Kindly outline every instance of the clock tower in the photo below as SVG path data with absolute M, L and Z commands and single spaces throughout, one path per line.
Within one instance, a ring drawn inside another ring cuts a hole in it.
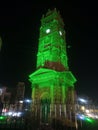
M 41 121 L 48 121 L 49 118 L 67 117 L 66 111 L 67 107 L 69 111 L 69 109 L 67 105 L 66 105 L 69 101 L 72 105 L 74 102 L 74 84 L 76 81 L 76 79 L 72 73 L 69 69 L 68 64 L 68 60 L 66 48 L 66 40 L 64 27 L 64 23 L 62 18 L 59 12 L 55 9 L 53 10 L 48 10 L 48 12 L 44 15 L 42 16 L 41 20 L 41 24 L 39 34 L 39 39 L 37 56 L 37 60 L 36 71 L 29 75 L 29 81 L 31 82 L 32 86 L 32 95 L 33 105 L 32 109 L 36 108 L 36 112 L 39 113 Z

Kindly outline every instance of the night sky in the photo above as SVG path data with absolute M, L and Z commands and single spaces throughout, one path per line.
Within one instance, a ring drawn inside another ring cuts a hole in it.
M 57 8 L 60 12 L 65 24 L 66 38 L 67 46 L 72 46 L 69 48 L 67 48 L 68 57 L 69 61 L 68 60 L 70 69 L 76 78 L 77 80 L 75 87 L 76 90 L 78 95 L 86 95 L 91 98 L 97 101 L 98 101 L 98 81 L 97 83 L 98 75 L 98 63 L 97 54 L 98 46 L 97 48 L 98 40 L 98 19 L 97 8 L 96 3 L 90 3 L 89 1 L 89 4 L 82 1 L 81 3 L 69 2 L 58 0 L 59 2 L 54 1 L 50 0 L 50 2 L 46 1 L 47 2 L 32 3 L 34 2 L 17 2 L 11 3 L 9 2 L 5 4 L 4 2 L 0 3 L 2 5 L 0 8 L 0 34 L 2 38 L 3 45 L 0 54 L 0 82 L 3 86 L 14 87 L 15 87 L 18 82 L 21 81 L 25 82 L 26 86 L 27 93 L 29 96 L 30 92 L 30 84 L 28 80 L 28 75 L 35 71 L 36 67 L 36 58 L 38 43 L 39 32 L 40 22 L 41 16 L 46 13 L 48 9 L 52 9 Z

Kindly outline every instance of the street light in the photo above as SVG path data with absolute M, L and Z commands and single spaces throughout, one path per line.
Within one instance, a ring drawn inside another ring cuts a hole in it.
M 81 104 L 82 103 L 87 104 L 88 101 L 82 98 L 78 98 L 78 102 L 79 100 Z

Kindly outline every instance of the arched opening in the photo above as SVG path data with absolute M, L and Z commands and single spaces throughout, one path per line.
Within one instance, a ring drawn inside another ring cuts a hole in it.
M 40 98 L 41 106 L 41 119 L 42 123 L 48 123 L 49 116 L 50 110 L 50 96 L 48 92 L 44 92 L 44 94 L 43 92 Z

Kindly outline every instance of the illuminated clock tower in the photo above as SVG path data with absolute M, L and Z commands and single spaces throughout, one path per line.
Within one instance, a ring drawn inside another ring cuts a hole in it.
M 42 119 L 48 119 L 48 117 L 61 117 L 65 115 L 66 117 L 66 113 L 65 106 L 66 104 L 69 100 L 72 104 L 74 101 L 74 96 L 73 92 L 74 88 L 74 84 L 76 81 L 76 80 L 72 73 L 69 69 L 68 64 L 68 60 L 66 48 L 66 40 L 64 27 L 64 23 L 59 12 L 55 9 L 53 10 L 48 10 L 48 12 L 44 15 L 43 15 L 41 19 L 41 23 L 40 30 L 38 47 L 37 60 L 36 71 L 29 75 L 29 81 L 31 82 L 32 86 L 32 96 L 33 104 L 39 112 Z M 40 108 L 39 110 L 38 104 L 40 104 Z

